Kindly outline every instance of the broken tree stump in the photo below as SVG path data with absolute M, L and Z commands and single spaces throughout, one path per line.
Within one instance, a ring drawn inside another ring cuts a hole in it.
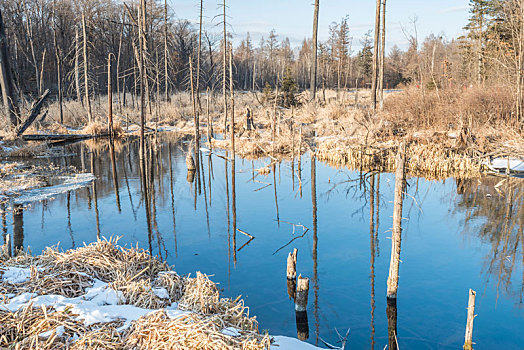
M 287 260 L 287 268 L 286 272 L 287 282 L 287 286 L 288 294 L 290 299 L 295 299 L 296 279 L 296 273 L 297 253 L 297 249 L 295 248 L 292 253 L 289 253 Z
M 297 281 L 297 285 L 295 299 L 295 310 L 298 311 L 306 311 L 307 307 L 308 300 L 309 284 L 309 278 L 302 277 L 300 274 Z

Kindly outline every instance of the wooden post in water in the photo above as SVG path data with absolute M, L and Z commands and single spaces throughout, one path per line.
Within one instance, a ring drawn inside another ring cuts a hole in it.
M 298 279 L 295 298 L 295 308 L 297 331 L 297 338 L 300 340 L 305 340 L 309 338 L 309 330 L 307 314 L 307 308 L 309 285 L 309 278 L 304 278 L 300 275 Z
M 401 243 L 401 224 L 402 216 L 403 192 L 405 177 L 405 173 L 404 169 L 405 165 L 405 145 L 403 142 L 399 145 L 399 149 L 396 158 L 395 188 L 394 193 L 394 209 L 393 216 L 392 241 L 391 259 L 390 260 L 389 276 L 387 282 L 387 298 L 396 299 L 398 286 Z
M 467 320 L 465 336 L 465 342 L 463 348 L 465 350 L 473 350 L 473 340 L 472 342 L 473 334 L 473 323 L 475 315 L 475 304 L 476 292 L 469 288 L 469 296 L 468 305 Z
M 306 311 L 308 301 L 309 283 L 309 278 L 303 277 L 299 275 L 297 283 L 295 302 L 295 310 L 298 311 Z
M 287 259 L 287 269 L 286 273 L 287 279 L 287 287 L 289 298 L 295 299 L 296 277 L 297 250 L 296 247 L 291 254 L 290 252 Z

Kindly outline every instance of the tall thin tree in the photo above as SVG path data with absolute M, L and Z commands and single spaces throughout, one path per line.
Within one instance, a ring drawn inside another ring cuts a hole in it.
M 5 32 L 1 9 L 0 10 L 0 81 L 3 99 L 3 102 L 6 113 L 9 117 L 11 122 L 14 126 L 18 125 L 17 108 L 14 92 L 10 68 L 9 61 L 7 38 Z
M 377 103 L 377 99 L 378 65 L 378 59 L 380 44 L 380 28 L 381 20 L 380 22 L 381 12 L 381 0 L 376 0 L 376 8 L 375 27 L 374 38 L 373 57 L 372 80 L 371 94 L 372 106 L 373 111 L 376 111 Z
M 83 39 L 83 55 L 84 63 L 83 61 L 84 71 L 84 79 L 85 101 L 87 106 L 88 120 L 90 124 L 92 121 L 92 113 L 90 100 L 89 95 L 89 87 L 88 64 L 88 47 L 87 49 L 88 44 L 86 24 L 85 13 L 82 13 L 82 17 Z
M 314 10 L 313 27 L 312 51 L 311 62 L 311 74 L 310 81 L 311 99 L 314 100 L 316 95 L 317 69 L 317 55 L 318 47 L 317 49 L 318 43 L 318 29 L 319 7 L 319 0 L 315 0 Z
M 386 32 L 386 20 L 385 22 L 386 14 L 386 0 L 382 0 L 381 31 L 381 36 L 380 55 L 378 84 L 379 102 L 379 109 L 382 110 L 384 105 L 384 80 L 385 58 L 385 46 L 386 40 L 385 42 Z
M 223 95 L 223 103 L 224 125 L 224 135 L 226 135 L 228 114 L 227 111 L 227 91 L 226 87 L 227 71 L 227 27 L 226 22 L 226 0 L 223 0 L 223 73 L 223 79 L 222 83 Z

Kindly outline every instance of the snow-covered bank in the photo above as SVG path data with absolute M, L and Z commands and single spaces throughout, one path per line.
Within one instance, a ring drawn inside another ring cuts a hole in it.
M 199 272 L 195 278 L 178 276 L 165 265 L 138 249 L 125 249 L 117 246 L 115 241 L 99 241 L 88 246 L 63 253 L 51 248 L 38 257 L 21 256 L 13 258 L 0 257 L 0 347 L 11 345 L 2 342 L 15 342 L 26 348 L 37 348 L 42 341 L 48 344 L 66 344 L 84 349 L 91 349 L 109 346 L 116 349 L 136 348 L 163 349 L 166 344 L 179 345 L 181 349 L 202 348 L 194 344 L 204 344 L 209 349 L 261 349 L 274 348 L 282 350 L 320 349 L 292 338 L 259 334 L 256 320 L 248 316 L 243 301 L 220 298 L 215 284 Z

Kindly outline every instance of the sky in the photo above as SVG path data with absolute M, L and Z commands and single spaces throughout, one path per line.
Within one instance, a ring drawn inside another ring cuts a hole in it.
M 314 0 L 226 0 L 228 17 L 230 25 L 229 30 L 234 34 L 234 43 L 238 45 L 249 31 L 254 45 L 258 46 L 261 38 L 267 38 L 269 31 L 274 28 L 281 41 L 288 36 L 292 46 L 299 46 L 304 38 L 312 36 L 312 28 Z M 387 4 L 386 27 L 387 31 L 386 46 L 387 51 L 395 44 L 403 49 L 407 48 L 408 42 L 402 29 L 411 34 L 415 33 L 412 19 L 416 18 L 416 31 L 420 42 L 431 33 L 441 35 L 450 40 L 462 34 L 468 17 L 468 8 L 469 0 L 388 0 Z M 340 22 L 345 15 L 349 16 L 350 33 L 353 38 L 353 49 L 358 50 L 361 46 L 360 41 L 366 32 L 374 28 L 375 8 L 376 0 L 320 0 L 319 21 L 319 40 L 327 40 L 329 32 L 329 25 L 333 22 Z M 168 4 L 178 18 L 187 19 L 196 24 L 198 23 L 200 1 L 196 0 L 168 0 Z M 204 26 L 211 31 L 220 31 L 221 18 L 216 18 L 222 11 L 218 4 L 222 0 L 204 0 Z

